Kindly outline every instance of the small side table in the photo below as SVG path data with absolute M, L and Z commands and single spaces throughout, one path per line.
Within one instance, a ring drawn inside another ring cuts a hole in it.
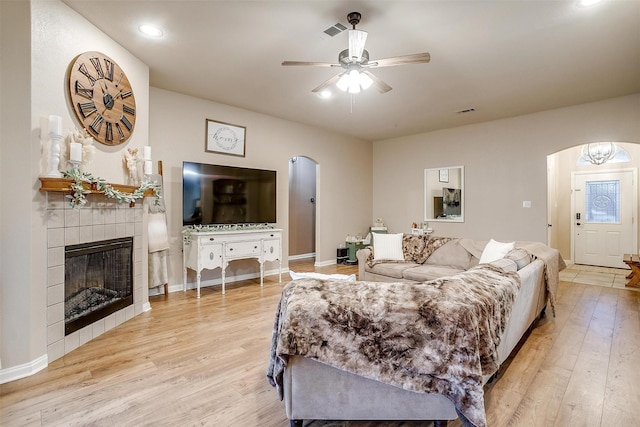
M 359 241 L 346 242 L 346 247 L 348 250 L 348 258 L 347 263 L 350 264 L 357 264 L 357 260 L 356 253 L 358 250 L 363 249 L 366 247 L 362 240 L 357 240 Z
M 625 277 L 630 280 L 626 284 L 627 287 L 640 288 L 640 255 L 636 254 L 624 254 L 623 261 L 625 263 L 631 268 L 631 273 Z

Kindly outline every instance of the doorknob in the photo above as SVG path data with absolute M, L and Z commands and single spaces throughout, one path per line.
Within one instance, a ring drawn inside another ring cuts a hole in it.
M 579 226 L 582 224 L 579 222 L 577 223 L 575 224 Z

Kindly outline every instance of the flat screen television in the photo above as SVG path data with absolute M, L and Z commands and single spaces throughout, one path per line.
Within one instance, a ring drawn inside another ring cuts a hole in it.
M 253 224 L 276 223 L 276 171 L 207 164 L 192 162 L 183 162 L 183 225 L 244 224 Z

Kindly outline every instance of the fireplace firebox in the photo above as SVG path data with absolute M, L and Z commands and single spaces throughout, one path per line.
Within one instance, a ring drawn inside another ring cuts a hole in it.
M 133 304 L 133 237 L 115 239 L 75 245 L 65 247 L 65 314 L 65 335 L 68 335 L 123 308 Z

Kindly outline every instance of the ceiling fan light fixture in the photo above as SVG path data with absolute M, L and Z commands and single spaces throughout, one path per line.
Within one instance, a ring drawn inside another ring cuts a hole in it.
M 349 88 L 349 81 L 350 83 L 349 74 L 346 72 L 341 75 L 341 76 L 336 85 L 340 90 L 345 91 Z
M 371 61 L 368 50 L 364 49 L 368 32 L 356 30 L 356 25 L 360 22 L 361 14 L 357 12 L 350 12 L 347 17 L 349 23 L 354 27 L 349 30 L 349 47 L 339 52 L 337 63 L 300 61 L 282 61 L 283 66 L 339 67 L 343 69 L 343 73 L 335 74 L 314 88 L 312 92 L 317 93 L 335 84 L 339 90 L 355 94 L 372 86 L 381 94 L 389 92 L 393 88 L 368 70 L 375 67 L 390 67 L 413 64 L 422 64 L 430 62 L 430 54 L 426 52 L 379 59 Z
M 353 94 L 357 94 L 361 91 L 360 82 L 360 74 L 358 70 L 354 69 L 349 72 L 348 76 L 349 82 L 348 89 L 349 93 Z
M 365 73 L 360 73 L 358 77 L 359 79 L 359 83 L 363 90 L 367 90 L 373 84 L 373 80 Z

